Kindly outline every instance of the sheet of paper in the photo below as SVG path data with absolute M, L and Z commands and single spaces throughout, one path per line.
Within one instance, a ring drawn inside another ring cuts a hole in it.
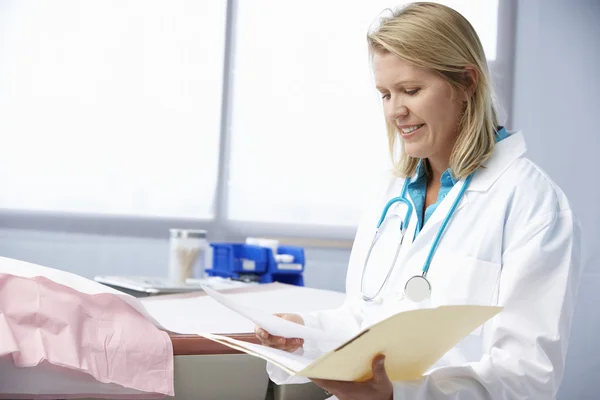
M 346 338 L 335 336 L 327 332 L 311 328 L 289 321 L 283 319 L 261 310 L 248 307 L 236 302 L 227 296 L 207 287 L 203 286 L 204 291 L 219 303 L 241 315 L 258 325 L 273 335 L 289 338 L 299 338 L 324 342 L 328 341 L 342 343 Z
M 190 334 L 197 335 L 202 332 L 207 332 L 224 334 L 243 333 L 248 333 L 253 332 L 254 324 L 249 320 L 234 312 L 224 308 L 217 304 L 208 296 L 174 299 L 157 299 L 147 298 L 151 300 L 142 299 L 142 302 L 149 314 L 153 316 L 163 326 L 169 331 L 181 334 Z
M 159 296 L 140 299 L 147 311 L 167 329 L 173 332 L 185 334 L 215 333 L 219 334 L 250 333 L 254 330 L 254 322 L 223 306 L 208 295 L 200 295 L 196 297 L 178 298 L 163 298 Z M 258 309 L 270 314 L 289 312 L 294 313 L 311 311 L 321 309 L 336 308 L 343 304 L 345 297 L 344 293 L 318 289 L 271 283 L 259 285 L 260 290 L 244 292 L 227 293 L 227 297 L 239 304 Z
M 241 351 L 251 351 L 255 355 L 268 361 L 274 362 L 280 365 L 285 365 L 290 373 L 302 370 L 312 363 L 321 353 L 310 355 L 290 353 L 285 351 L 264 346 L 234 339 L 224 336 L 207 334 L 202 336 L 204 336 L 211 339 L 231 347 L 236 348 Z

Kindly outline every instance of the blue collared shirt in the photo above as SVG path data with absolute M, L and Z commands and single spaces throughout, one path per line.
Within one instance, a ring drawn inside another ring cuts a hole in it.
M 425 166 L 421 160 L 417 166 L 416 175 L 409 184 L 407 190 L 415 208 L 418 220 L 415 232 L 415 238 L 421 230 L 423 226 L 434 212 L 437 207 L 450 191 L 454 185 L 458 180 L 453 177 L 449 169 L 444 172 L 440 179 L 441 186 L 438 195 L 437 201 L 429 206 L 423 214 L 423 209 L 425 204 L 427 180 Z M 504 127 L 500 127 L 496 134 L 498 142 L 509 136 Z

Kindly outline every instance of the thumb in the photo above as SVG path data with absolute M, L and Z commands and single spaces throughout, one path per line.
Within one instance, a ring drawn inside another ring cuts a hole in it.
M 376 382 L 381 382 L 389 379 L 386 372 L 385 367 L 385 355 L 379 353 L 373 360 L 372 364 L 373 376 L 373 380 Z

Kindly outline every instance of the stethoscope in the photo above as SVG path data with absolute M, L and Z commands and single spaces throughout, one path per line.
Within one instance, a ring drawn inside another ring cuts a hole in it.
M 409 224 L 413 209 L 412 203 L 406 199 L 406 193 L 410 179 L 405 179 L 400 197 L 391 198 L 385 206 L 378 222 L 375 234 L 368 251 L 363 267 L 361 279 L 361 292 L 363 300 L 370 302 L 376 299 L 387 282 L 391 275 L 395 265 Z M 391 206 L 397 203 L 401 203 L 406 205 L 407 209 L 404 219 L 400 224 L 400 239 L 394 257 L 393 261 L 383 281 L 374 295 L 370 296 L 365 294 L 364 285 L 364 280 L 368 262 L 374 247 L 381 235 L 380 229 L 384 221 Z M 466 179 L 444 219 L 438 231 L 430 249 L 426 260 L 422 268 L 422 274 L 414 276 L 407 280 L 404 289 L 404 295 L 410 300 L 417 303 L 425 300 L 429 298 L 431 294 L 432 288 L 427 276 L 430 265 L 442 235 L 455 210 L 472 179 L 473 173 L 466 178 Z

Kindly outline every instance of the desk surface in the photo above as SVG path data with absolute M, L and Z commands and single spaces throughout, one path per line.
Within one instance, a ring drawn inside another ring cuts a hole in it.
M 198 335 L 187 335 L 168 332 L 172 342 L 174 355 L 205 355 L 228 354 L 245 354 L 242 352 L 234 349 Z M 154 299 L 179 298 L 187 298 L 201 296 L 206 296 L 204 292 L 191 292 L 185 293 L 158 296 L 146 299 L 146 301 Z M 228 293 L 239 293 L 266 290 L 275 290 L 277 287 L 273 285 L 266 287 L 257 285 L 249 287 L 227 290 Z M 239 340 L 260 344 L 260 342 L 253 333 L 248 333 L 228 334 L 227 336 Z
M 174 355 L 208 355 L 231 354 L 243 354 L 242 352 L 216 342 L 198 335 L 180 334 L 169 332 L 169 335 L 172 340 Z M 222 291 L 229 294 L 273 291 L 280 290 L 290 285 L 277 283 L 262 285 L 252 285 L 245 287 L 228 289 Z M 154 296 L 145 298 L 143 302 L 151 302 L 160 299 L 192 298 L 197 297 L 208 296 L 203 292 L 190 292 L 186 293 Z M 241 332 L 226 335 L 232 338 L 257 344 L 261 342 L 255 337 L 254 332 Z M 323 304 L 325 308 L 336 306 L 340 304 L 342 300 L 331 298 L 327 298 Z

